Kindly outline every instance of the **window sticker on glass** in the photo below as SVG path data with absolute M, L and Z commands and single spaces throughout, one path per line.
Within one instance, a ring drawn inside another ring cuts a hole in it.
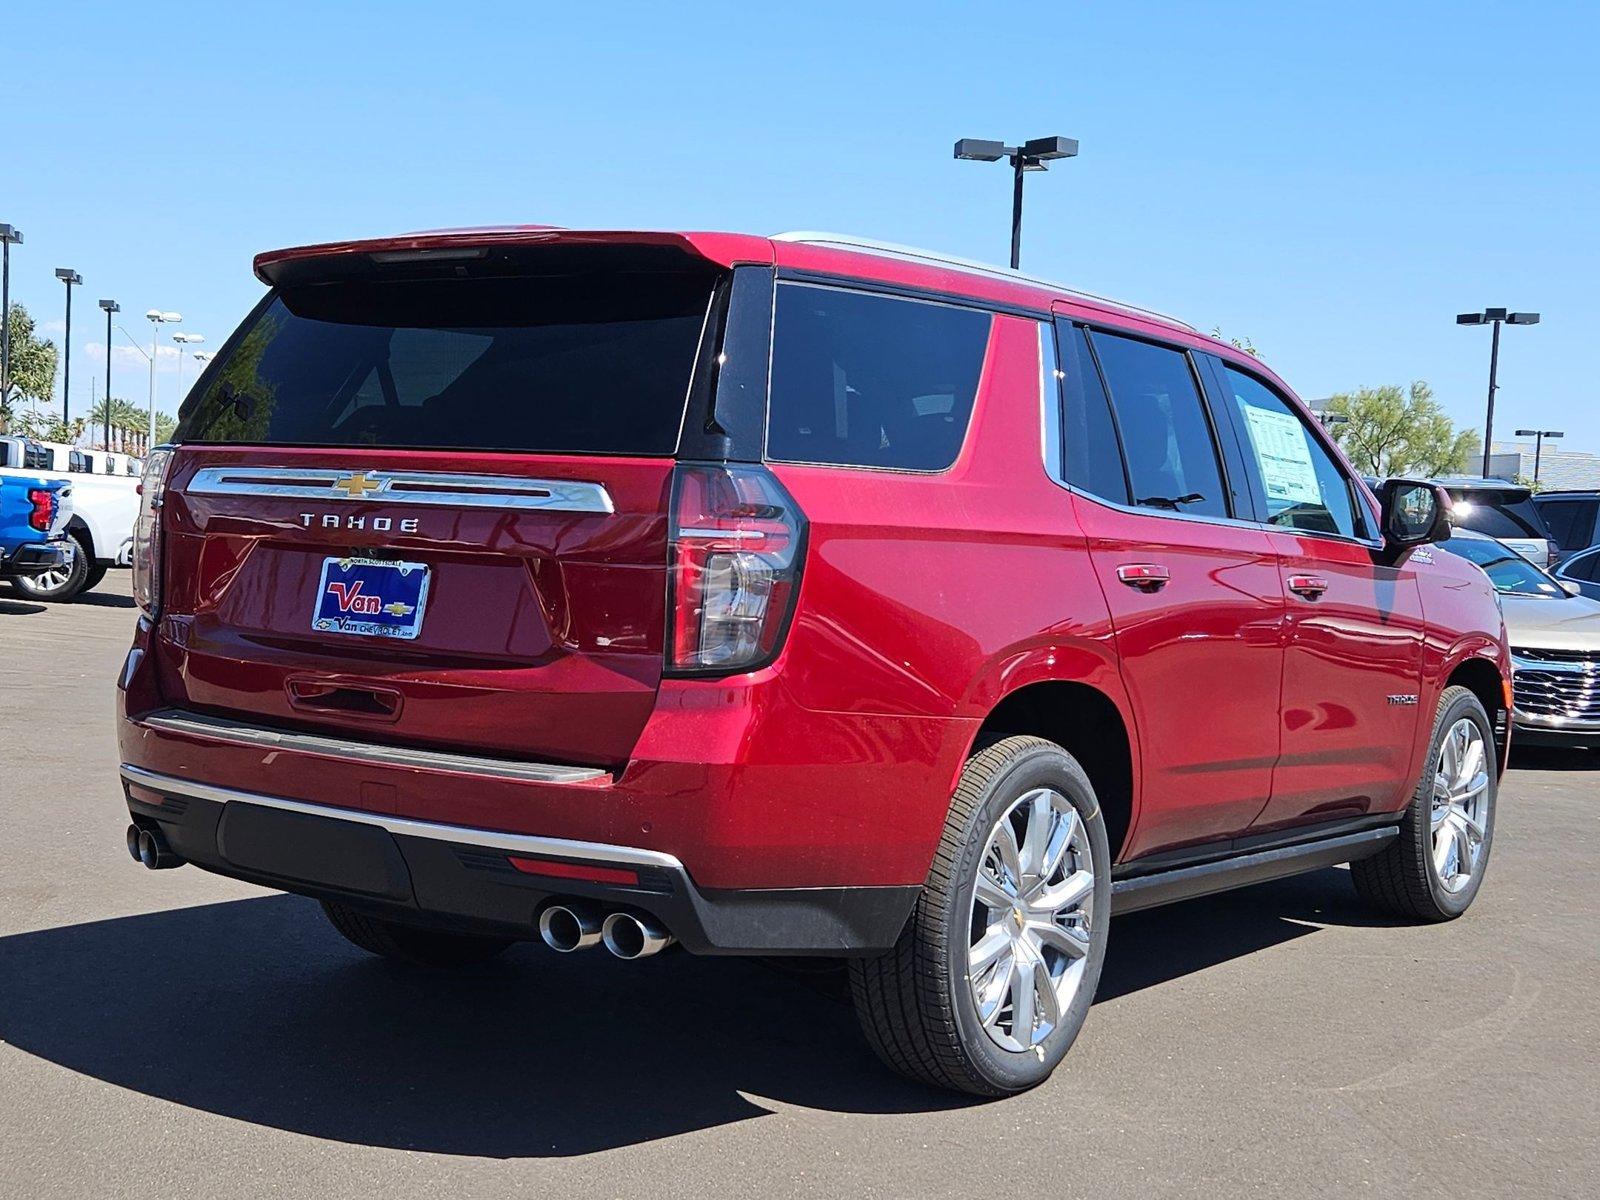
M 1245 402 L 1242 395 L 1239 400 L 1260 465 L 1262 480 L 1268 499 L 1300 504 L 1320 504 L 1322 499 L 1316 471 L 1302 425 L 1292 414 L 1264 409 Z

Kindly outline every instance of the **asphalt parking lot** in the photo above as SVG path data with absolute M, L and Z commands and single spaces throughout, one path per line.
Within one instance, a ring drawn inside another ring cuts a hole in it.
M 899 1082 L 878 1066 L 827 983 L 794 979 L 757 963 L 672 955 L 632 964 L 523 946 L 485 969 L 423 974 L 365 957 L 328 928 L 313 903 L 185 869 L 151 874 L 127 858 L 112 725 L 112 684 L 135 615 L 124 572 L 114 572 L 94 594 L 63 608 L 0 597 L 0 1018 L 0 1196 L 681 1196 L 1122 1196 L 1231 1195 L 1592 1196 L 1600 1193 L 1600 828 L 1600 754 L 1520 752 L 1503 787 L 1493 860 L 1482 897 L 1467 918 L 1444 927 L 1406 928 L 1368 917 L 1340 869 L 1122 919 L 1114 925 L 1102 992 L 1077 1048 L 1045 1087 L 1003 1103 L 973 1103 Z

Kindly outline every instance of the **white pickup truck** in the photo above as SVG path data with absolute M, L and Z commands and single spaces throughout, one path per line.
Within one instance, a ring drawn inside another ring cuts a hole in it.
M 131 474 L 95 472 L 84 469 L 85 463 L 105 462 L 105 456 L 13 435 L 0 435 L 0 474 L 23 474 L 61 478 L 72 484 L 73 513 L 66 530 L 72 545 L 66 565 L 33 577 L 9 579 L 11 588 L 33 600 L 65 602 L 98 584 L 109 567 L 130 565 L 133 524 L 138 510 L 138 478 Z

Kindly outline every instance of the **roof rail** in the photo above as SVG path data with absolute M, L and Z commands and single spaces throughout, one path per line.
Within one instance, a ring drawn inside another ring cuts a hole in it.
M 996 265 L 957 257 L 934 251 L 850 235 L 819 231 L 790 231 L 773 235 L 772 240 L 817 245 L 831 245 L 904 260 L 927 263 L 1014 282 L 1033 285 L 1141 316 L 1154 318 L 1193 332 L 1198 332 L 1193 325 L 1181 319 L 1154 309 L 1109 298 Z

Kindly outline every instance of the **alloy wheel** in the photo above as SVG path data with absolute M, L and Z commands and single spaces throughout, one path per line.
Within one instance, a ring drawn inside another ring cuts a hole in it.
M 1431 811 L 1432 863 L 1436 878 L 1447 892 L 1458 893 L 1470 883 L 1482 860 L 1491 805 L 1488 773 L 1490 765 L 1485 741 L 1478 723 L 1463 716 L 1452 725 L 1442 743 L 1436 765 Z
M 983 1029 L 997 1045 L 1011 1052 L 1026 1052 L 1049 1038 L 1080 987 L 1090 944 L 1095 879 L 1089 835 L 1074 805 L 1061 793 L 1042 787 L 1025 793 L 1008 808 L 991 831 L 978 866 L 967 955 L 967 980 Z

